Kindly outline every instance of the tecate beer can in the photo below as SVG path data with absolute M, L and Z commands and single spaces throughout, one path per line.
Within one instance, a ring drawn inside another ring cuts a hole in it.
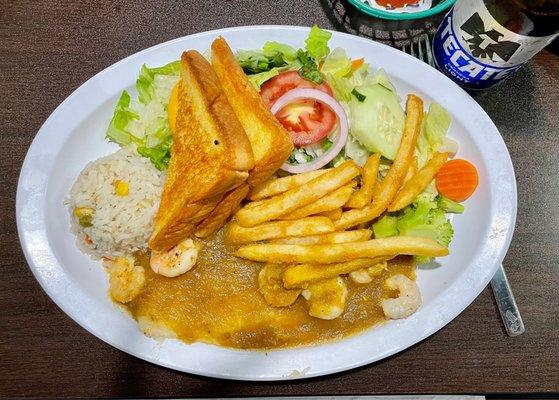
M 458 0 L 454 7 L 444 18 L 433 39 L 433 52 L 437 68 L 448 76 L 461 86 L 467 89 L 486 89 L 498 83 L 516 71 L 556 37 L 556 33 L 546 36 L 529 36 L 516 33 L 504 27 L 494 18 L 483 0 Z

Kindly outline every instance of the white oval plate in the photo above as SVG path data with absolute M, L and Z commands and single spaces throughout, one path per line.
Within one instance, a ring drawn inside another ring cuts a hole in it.
M 69 228 L 69 215 L 63 203 L 74 180 L 89 161 L 115 151 L 118 147 L 105 141 L 104 134 L 118 96 L 123 89 L 132 90 L 141 65 L 158 66 L 176 59 L 187 49 L 207 50 L 214 37 L 223 35 L 234 49 L 257 49 L 268 39 L 303 48 L 308 28 L 285 26 L 252 26 L 211 31 L 173 40 L 139 52 L 109 67 L 86 82 L 67 98 L 50 116 L 38 132 L 27 154 L 20 176 L 17 194 L 17 224 L 22 247 L 32 272 L 43 288 L 62 310 L 88 331 L 115 347 L 150 362 L 185 372 L 214 377 L 249 380 L 281 380 L 324 375 L 350 369 L 376 361 L 403 350 L 432 334 L 451 321 L 474 300 L 487 284 L 501 262 L 510 243 L 516 216 L 516 188 L 513 168 L 506 146 L 492 121 L 472 98 L 439 72 L 407 54 L 369 40 L 334 31 L 330 48 L 343 47 L 351 57 L 364 57 L 374 67 L 383 67 L 389 74 L 401 97 L 413 91 L 427 102 L 437 101 L 448 109 L 453 118 L 449 136 L 460 142 L 459 156 L 472 161 L 479 169 L 480 183 L 475 195 L 466 202 L 466 212 L 454 218 L 455 234 L 449 256 L 440 260 L 440 268 L 418 269 L 418 281 L 423 297 L 423 305 L 414 315 L 404 320 L 394 321 L 345 340 L 324 345 L 265 352 L 236 350 L 199 343 L 188 345 L 177 340 L 155 341 L 143 335 L 130 317 L 111 302 L 107 295 L 107 277 L 100 264 L 79 252 Z

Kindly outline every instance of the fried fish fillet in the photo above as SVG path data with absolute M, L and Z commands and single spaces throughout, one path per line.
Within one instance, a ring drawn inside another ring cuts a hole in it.
M 155 227 L 149 242 L 150 249 L 165 251 L 192 234 L 199 223 L 212 212 L 225 193 L 234 189 L 243 183 L 248 177 L 248 171 L 254 168 L 254 159 L 251 145 L 243 128 L 230 105 L 209 62 L 198 51 L 190 50 L 182 54 L 179 87 L 178 111 L 173 139 L 172 151 L 166 180 L 158 212 L 155 219 Z
M 220 36 L 211 45 L 211 57 L 212 65 L 218 77 L 224 92 L 244 129 L 250 141 L 254 156 L 255 166 L 250 172 L 248 183 L 252 187 L 266 180 L 287 160 L 293 149 L 293 145 L 288 133 L 271 113 L 238 64 L 233 53 L 225 40 Z

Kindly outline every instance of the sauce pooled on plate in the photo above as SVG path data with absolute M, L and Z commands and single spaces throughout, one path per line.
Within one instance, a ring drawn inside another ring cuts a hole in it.
M 380 303 L 381 299 L 396 296 L 397 292 L 386 289 L 383 284 L 390 275 L 403 274 L 411 278 L 415 277 L 415 266 L 411 257 L 399 257 L 388 263 L 388 269 L 376 277 L 369 284 L 358 284 L 345 277 L 349 291 L 345 310 L 341 316 L 332 320 L 324 320 L 312 317 L 308 313 L 308 305 L 301 295 L 293 305 L 284 308 L 272 307 L 266 303 L 258 287 L 258 275 L 263 264 L 236 258 L 231 249 L 227 249 L 223 241 L 223 230 L 203 242 L 203 248 L 193 269 L 176 278 L 168 278 L 154 273 L 149 266 L 149 254 L 136 254 L 136 261 L 144 267 L 146 274 L 146 283 L 141 293 L 125 306 L 136 319 L 146 317 L 171 329 L 179 339 L 189 343 L 199 341 L 229 347 L 248 349 L 264 349 L 316 344 L 339 339 L 358 333 L 385 320 Z

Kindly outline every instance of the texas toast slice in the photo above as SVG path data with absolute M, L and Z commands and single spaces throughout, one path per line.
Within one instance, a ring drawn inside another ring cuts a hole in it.
M 233 190 L 225 194 L 216 207 L 211 212 L 196 228 L 195 235 L 200 238 L 205 238 L 215 233 L 226 223 L 228 218 L 237 211 L 245 197 L 246 197 L 249 191 L 249 187 L 246 182 Z
M 288 133 L 271 113 L 238 64 L 228 44 L 223 38 L 219 37 L 212 43 L 211 50 L 212 65 L 220 81 L 222 88 L 245 131 L 250 141 L 254 156 L 255 166 L 250 172 L 248 183 L 252 187 L 266 180 L 287 160 L 293 149 L 293 145 Z
M 192 234 L 197 224 L 210 214 L 225 193 L 241 185 L 248 178 L 248 171 L 254 167 L 254 160 L 250 142 L 229 103 L 209 62 L 199 52 L 191 50 L 182 54 L 178 101 L 178 110 L 172 146 L 171 158 L 158 212 L 155 219 L 155 226 L 149 243 L 150 249 L 167 250 Z

